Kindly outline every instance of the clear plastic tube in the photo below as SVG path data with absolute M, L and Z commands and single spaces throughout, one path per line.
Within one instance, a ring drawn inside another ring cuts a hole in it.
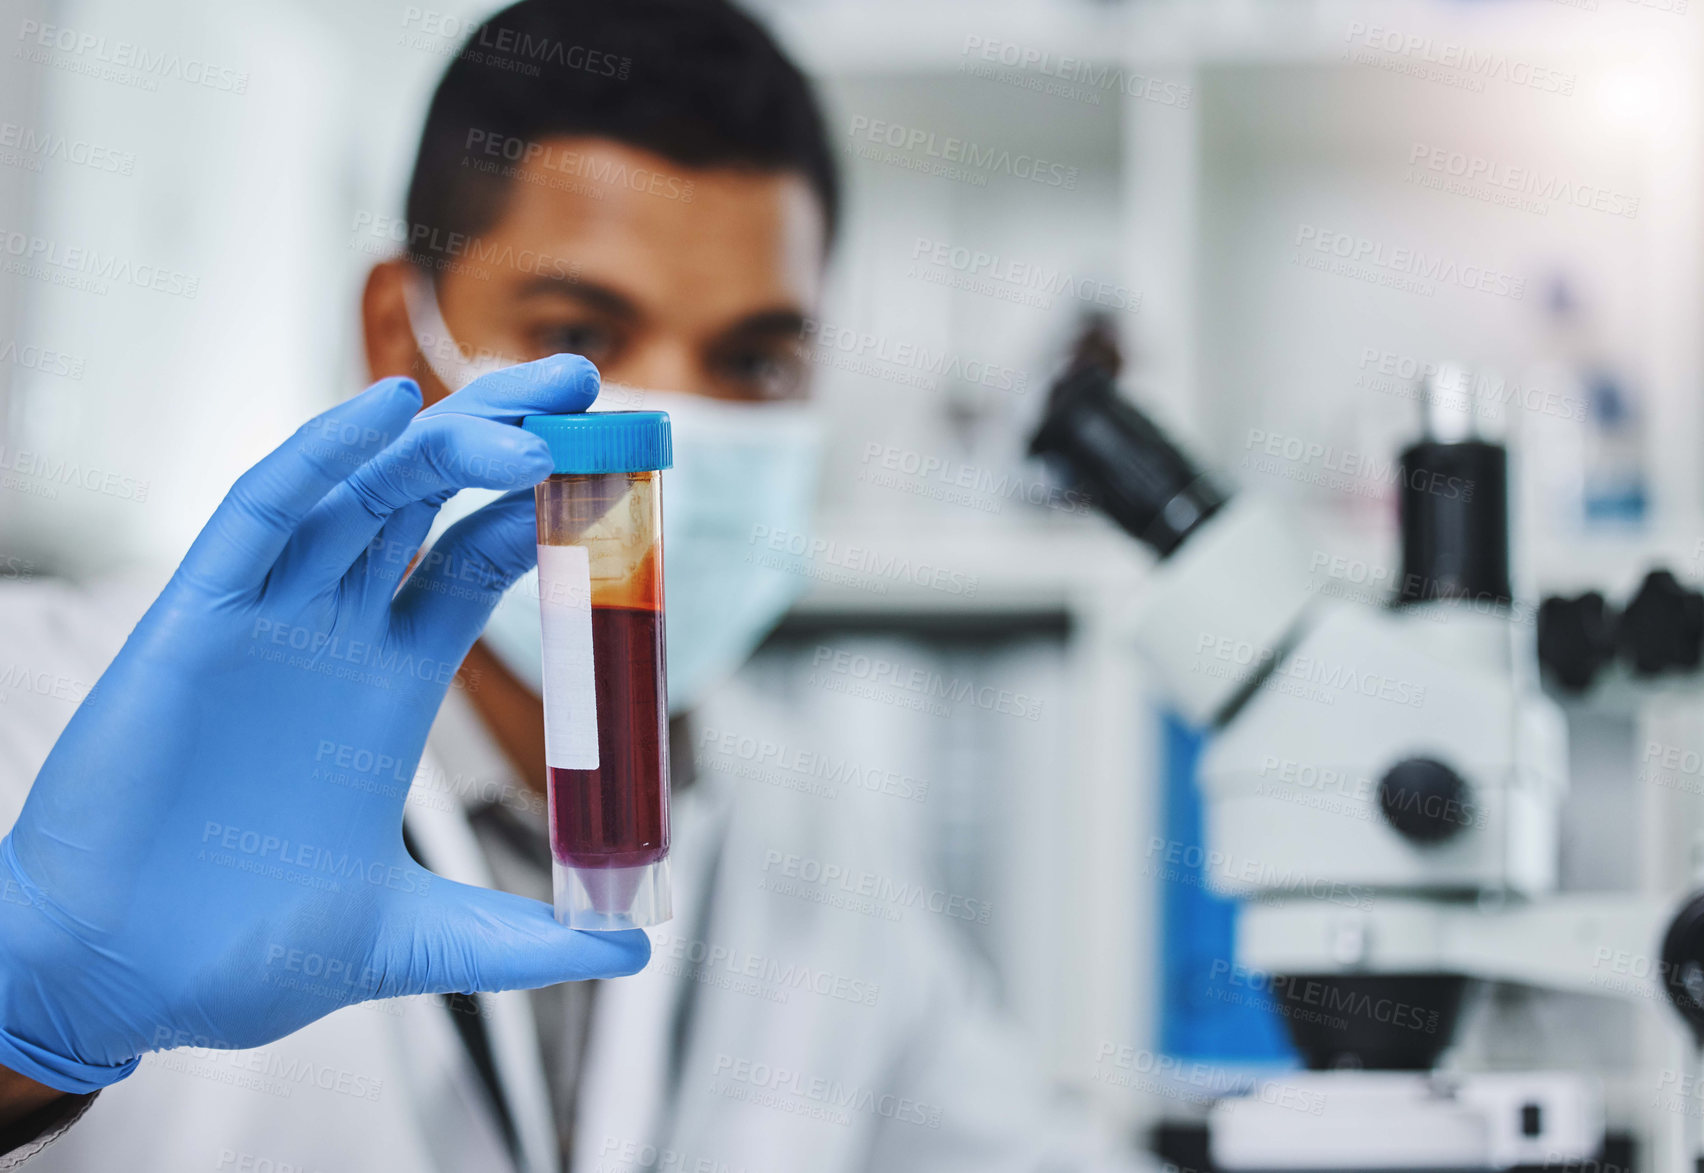
M 536 488 L 549 811 L 556 920 L 576 929 L 613 930 L 656 925 L 671 918 L 668 743 L 659 471 L 554 475 Z

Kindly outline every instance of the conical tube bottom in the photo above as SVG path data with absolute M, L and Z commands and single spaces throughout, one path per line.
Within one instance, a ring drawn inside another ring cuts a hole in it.
M 557 862 L 552 866 L 555 920 L 571 928 L 593 931 L 613 931 L 657 925 L 672 919 L 672 888 L 667 858 L 649 864 L 631 867 L 574 867 Z

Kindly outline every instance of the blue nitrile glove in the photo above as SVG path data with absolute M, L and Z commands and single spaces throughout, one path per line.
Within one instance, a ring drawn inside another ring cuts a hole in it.
M 0 855 L 0 1064 L 61 1091 L 85 1092 L 119 1081 L 147 1051 L 183 1045 L 246 1048 L 270 1042 L 350 1002 L 408 994 L 512 989 L 636 972 L 649 957 L 643 932 L 587 934 L 560 927 L 540 902 L 444 880 L 413 862 L 402 845 L 402 805 L 444 692 L 504 588 L 536 561 L 532 491 L 526 487 L 452 526 L 398 592 L 397 586 L 444 499 L 463 486 L 524 488 L 551 473 L 545 442 L 513 425 L 525 413 L 582 411 L 597 396 L 598 373 L 584 358 L 562 355 L 487 375 L 425 412 L 412 380 L 386 379 L 309 423 L 237 482 L 52 750 Z M 311 958 L 317 979 L 301 981 L 302 958 Z

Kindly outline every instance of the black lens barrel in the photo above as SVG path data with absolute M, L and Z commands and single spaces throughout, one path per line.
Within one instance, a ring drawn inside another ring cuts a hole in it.
M 1111 375 L 1098 365 L 1084 364 L 1070 369 L 1051 389 L 1047 412 L 1032 440 L 1029 452 L 1060 462 L 1100 510 L 1163 558 L 1168 555 L 1229 499 L 1136 406 L 1119 394 Z

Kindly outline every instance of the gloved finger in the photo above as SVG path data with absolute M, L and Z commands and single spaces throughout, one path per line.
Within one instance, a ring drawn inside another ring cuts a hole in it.
M 299 524 L 330 489 L 388 445 L 420 408 L 421 390 L 411 378 L 387 378 L 306 423 L 287 440 L 238 479 L 196 539 L 180 566 L 180 575 L 218 590 L 244 590 L 262 583 Z
M 548 904 L 507 893 L 434 878 L 428 899 L 400 901 L 387 918 L 387 934 L 379 945 L 379 957 L 388 960 L 385 972 L 401 973 L 402 993 L 478 992 L 536 988 L 567 981 L 626 976 L 640 971 L 650 959 L 650 941 L 640 930 L 592 933 L 567 928 L 555 922 Z
M 385 449 L 328 492 L 308 516 L 286 548 L 278 578 L 290 588 L 316 592 L 340 580 L 395 512 L 423 499 L 441 502 L 460 489 L 471 487 L 510 489 L 534 484 L 551 474 L 553 463 L 546 444 L 540 437 L 507 424 L 467 415 L 427 415 L 422 413 Z
M 563 353 L 485 374 L 423 411 L 422 416 L 450 414 L 472 415 L 515 424 L 528 414 L 559 414 L 585 411 L 597 397 L 600 384 L 599 372 L 590 361 L 578 355 Z
M 536 564 L 537 550 L 534 493 L 530 488 L 507 494 L 451 526 L 430 549 L 399 592 L 392 607 L 392 628 L 423 643 L 422 652 L 444 661 L 464 656 L 484 627 L 490 613 L 509 586 Z
M 387 603 L 392 599 L 429 533 L 443 503 L 430 498 L 403 507 L 388 520 L 368 546 L 364 568 L 359 560 L 355 566 L 362 569 L 370 591 L 381 594 Z

